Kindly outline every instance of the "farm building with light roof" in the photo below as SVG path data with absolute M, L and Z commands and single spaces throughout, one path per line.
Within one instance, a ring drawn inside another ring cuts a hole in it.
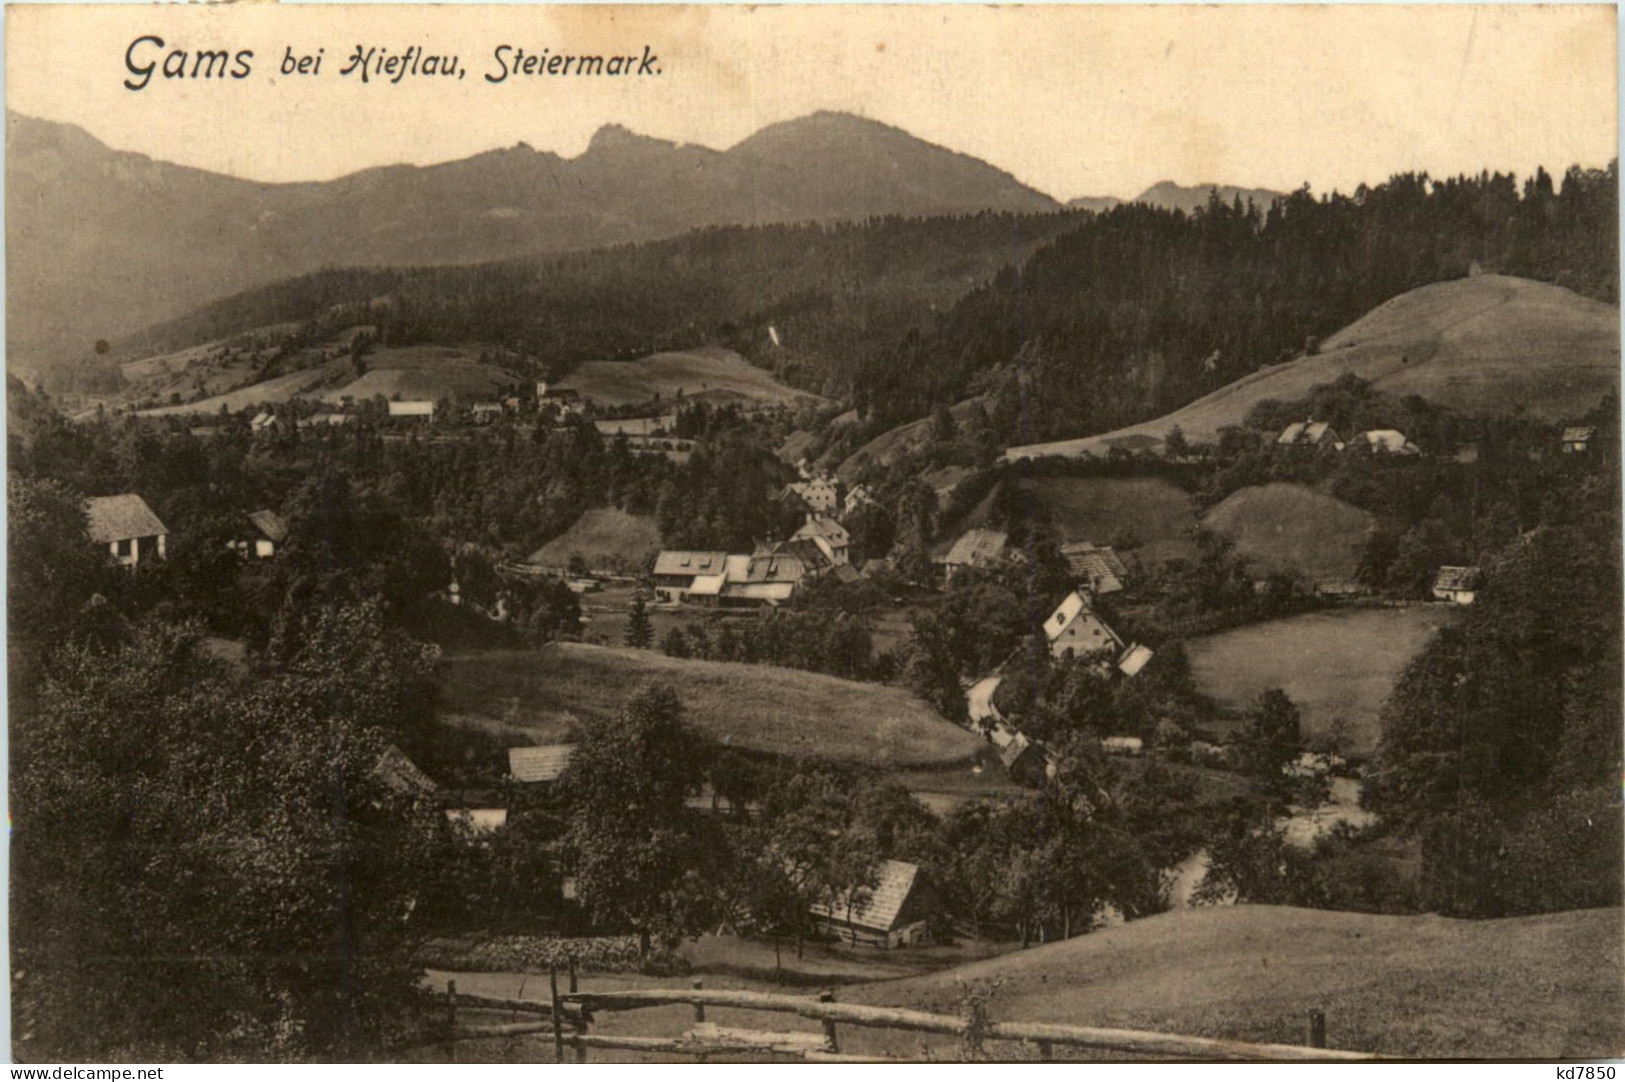
M 1061 552 L 1067 562 L 1075 580 L 1095 594 L 1102 595 L 1119 592 L 1125 588 L 1128 577 L 1127 567 L 1111 547 L 1097 546 L 1088 542 L 1075 542 L 1062 545 Z
M 950 579 L 961 570 L 968 567 L 987 568 L 996 565 L 1004 556 L 1008 540 L 1006 532 L 978 528 L 969 530 L 958 538 L 947 554 L 933 561 L 944 570 L 945 577 Z
M 140 495 L 128 493 L 113 496 L 88 498 L 86 502 L 87 528 L 91 542 L 107 546 L 109 552 L 123 566 L 135 566 L 143 559 L 164 558 L 167 553 L 167 528 Z
M 1561 441 L 1563 454 L 1574 454 L 1585 453 L 1596 433 L 1596 428 L 1592 426 L 1573 426 L 1565 428 L 1563 432 Z
M 927 944 L 930 940 L 928 921 L 939 909 L 939 897 L 915 864 L 885 859 L 878 865 L 874 886 L 844 893 L 828 903 L 813 904 L 809 911 L 819 925 L 855 943 L 867 943 L 886 948 Z
M 508 748 L 509 767 L 511 778 L 522 784 L 549 784 L 557 781 L 567 768 L 575 752 L 575 745 L 559 744 Z
M 1456 604 L 1469 605 L 1474 602 L 1482 577 L 1481 568 L 1468 566 L 1440 566 L 1431 591 L 1434 598 Z

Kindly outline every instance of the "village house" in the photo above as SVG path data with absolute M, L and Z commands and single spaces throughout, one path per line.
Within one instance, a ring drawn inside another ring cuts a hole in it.
M 167 528 L 140 496 L 135 494 L 122 494 L 113 496 L 88 498 L 86 502 L 87 525 L 90 538 L 95 544 L 104 545 L 120 565 L 135 566 L 143 559 L 163 559 L 167 554 Z
M 1581 454 L 1586 453 L 1596 433 L 1596 428 L 1592 426 L 1572 426 L 1564 429 L 1561 440 L 1562 452 L 1566 454 Z
M 1388 429 L 1384 430 L 1369 430 L 1358 434 L 1349 446 L 1365 450 L 1375 454 L 1382 454 L 1412 456 L 1420 454 L 1420 449 L 1397 430 Z
M 1114 657 L 1125 645 L 1116 633 L 1106 625 L 1092 609 L 1082 593 L 1075 591 L 1067 596 L 1045 622 L 1044 629 L 1053 656 L 1059 658 L 1072 654 L 1079 657 L 1109 649 Z
M 1131 757 L 1141 756 L 1144 750 L 1144 743 L 1142 737 L 1132 736 L 1108 736 L 1101 741 L 1103 748 L 1108 754 Z
M 1019 732 L 1010 731 L 1007 739 L 995 741 L 999 749 L 1000 760 L 1011 780 L 1020 785 L 1031 787 L 1041 787 L 1046 780 L 1054 775 L 1055 763 L 1045 747 Z
M 508 748 L 509 769 L 510 775 L 515 782 L 522 784 L 551 784 L 560 778 L 569 764 L 575 752 L 575 745 L 559 744 Z
M 836 483 L 820 475 L 807 480 L 788 484 L 784 490 L 786 494 L 799 498 L 809 511 L 816 515 L 833 515 L 840 507 L 840 500 Z
M 685 797 L 685 808 L 691 811 L 726 818 L 756 819 L 760 814 L 761 808 L 759 803 L 752 801 L 736 804 L 726 796 L 716 791 L 710 783 L 703 783 L 699 791 Z
M 257 434 L 272 431 L 280 427 L 280 423 L 276 415 L 268 411 L 262 411 L 253 417 L 250 423 L 251 431 Z
M 828 903 L 813 904 L 808 911 L 820 927 L 855 944 L 864 943 L 886 948 L 922 945 L 930 943 L 929 920 L 940 909 L 940 898 L 915 864 L 885 859 L 878 865 L 874 887 L 845 892 Z
M 790 603 L 805 575 L 805 567 L 798 557 L 782 553 L 771 553 L 757 556 L 730 556 L 719 604 L 725 608 L 746 608 L 779 607 Z
M 474 421 L 481 424 L 488 424 L 500 417 L 503 413 L 503 405 L 499 402 L 476 402 L 471 409 L 471 414 Z
M 978 528 L 969 530 L 957 539 L 947 554 L 934 560 L 935 564 L 943 569 L 945 578 L 951 581 L 957 573 L 966 568 L 987 568 L 995 566 L 1004 556 L 1008 540 L 1007 534 L 1001 531 Z
M 848 492 L 842 504 L 842 511 L 844 515 L 850 516 L 863 507 L 877 503 L 869 487 L 861 483 L 852 487 Z
M 437 405 L 431 400 L 393 400 L 388 402 L 388 414 L 389 418 L 433 421 Z
M 1316 449 L 1324 449 L 1328 448 L 1341 451 L 1345 445 L 1338 435 L 1327 422 L 1318 422 L 1311 419 L 1304 422 L 1296 422 L 1288 425 L 1278 437 L 1277 444 L 1281 446 L 1304 447 Z
M 1106 652 L 1114 659 L 1117 670 L 1127 677 L 1136 676 L 1154 656 L 1150 649 L 1140 644 L 1127 645 L 1093 610 L 1082 593 L 1073 590 L 1045 621 L 1044 628 L 1053 657 L 1061 658 L 1071 655 L 1077 657 Z
M 658 553 L 652 575 L 657 599 L 668 602 L 685 600 L 699 580 L 717 579 L 715 588 L 706 591 L 712 598 L 719 593 L 728 555 L 721 551 L 666 550 Z
M 1119 592 L 1125 588 L 1128 577 L 1127 568 L 1111 547 L 1097 546 L 1088 542 L 1075 542 L 1062 545 L 1061 553 L 1067 561 L 1075 581 L 1095 595 L 1104 595 Z
M 836 519 L 822 515 L 810 514 L 807 520 L 792 536 L 791 540 L 810 540 L 822 551 L 832 564 L 837 566 L 849 563 L 850 545 L 850 534 Z
M 577 390 L 573 388 L 552 387 L 548 380 L 537 380 L 536 385 L 536 398 L 539 409 L 556 408 L 564 417 L 584 412 L 586 405 L 585 401 Z
M 285 542 L 289 534 L 289 525 L 284 519 L 273 510 L 265 509 L 244 516 L 245 529 L 231 545 L 245 558 L 251 556 L 258 559 L 270 559 L 274 557 L 278 547 Z
M 1473 605 L 1482 577 L 1480 568 L 1469 566 L 1440 566 L 1432 587 L 1432 596 L 1436 599 L 1462 605 Z

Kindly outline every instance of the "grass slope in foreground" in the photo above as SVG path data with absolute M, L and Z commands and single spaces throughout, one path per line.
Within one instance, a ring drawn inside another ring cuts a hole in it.
M 1281 687 L 1301 710 L 1305 736 L 1325 733 L 1339 717 L 1350 724 L 1351 752 L 1365 755 L 1374 750 L 1380 735 L 1380 711 L 1403 669 L 1439 628 L 1457 620 L 1459 613 L 1445 606 L 1431 605 L 1405 608 L 1356 608 L 1312 613 L 1259 623 L 1192 639 L 1186 645 L 1192 673 L 1199 689 L 1227 709 L 1239 711 L 1249 708 L 1265 688 Z
M 1625 994 L 1622 990 L 1622 911 L 1603 909 L 1484 921 L 1462 921 L 1433 916 L 1386 916 L 1278 907 L 1238 906 L 1181 910 L 1065 941 L 925 976 L 843 990 L 841 999 L 955 1014 L 967 987 L 986 989 L 992 1019 L 1143 1029 L 1256 1042 L 1303 1043 L 1305 1011 L 1317 1007 L 1326 1011 L 1328 1046 L 1407 1058 L 1532 1058 L 1613 1057 L 1625 1050 Z M 918 1055 L 922 1036 L 843 1028 L 843 1051 Z M 993 1045 L 996 1054 L 1021 1055 L 1016 1045 Z
M 561 643 L 538 650 L 496 650 L 448 654 L 441 664 L 442 710 L 450 719 L 504 724 L 528 732 L 538 744 L 563 740 L 573 720 L 615 715 L 637 686 L 658 682 L 673 685 L 684 703 L 690 723 L 717 742 L 754 751 L 883 767 L 931 767 L 970 760 L 982 745 L 978 738 L 937 714 L 904 689 L 765 665 L 673 659 L 652 651 Z

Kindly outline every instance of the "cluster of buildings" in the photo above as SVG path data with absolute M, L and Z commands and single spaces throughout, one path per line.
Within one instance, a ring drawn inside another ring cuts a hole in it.
M 1277 438 L 1276 445 L 1320 450 L 1327 449 L 1339 452 L 1352 449 L 1370 453 L 1409 456 L 1420 455 L 1420 449 L 1401 432 L 1393 429 L 1375 429 L 1358 433 L 1350 441 L 1344 441 L 1328 423 L 1310 419 L 1287 425 Z

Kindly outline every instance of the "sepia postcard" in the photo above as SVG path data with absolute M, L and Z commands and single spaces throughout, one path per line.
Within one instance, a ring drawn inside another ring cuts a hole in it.
M 311 5 L 8 5 L 5 18 L 5 268 L 10 1045 L 16 1063 L 140 1065 L 140 1072 L 37 1077 L 162 1079 L 162 1064 L 298 1064 L 1542 1061 L 1605 1080 L 1625 1051 L 1617 10 L 1611 6 Z

